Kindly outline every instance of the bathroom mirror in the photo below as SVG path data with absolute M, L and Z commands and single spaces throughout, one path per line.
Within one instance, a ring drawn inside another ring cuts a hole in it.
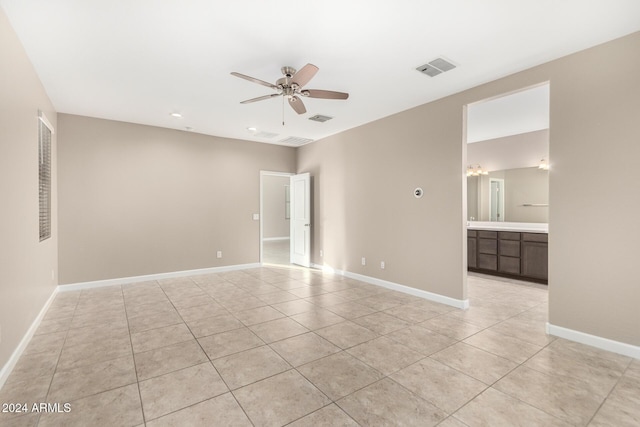
M 548 209 L 549 197 L 548 170 L 544 170 L 537 167 L 529 167 L 488 172 L 490 173 L 486 175 L 472 176 L 467 177 L 467 221 L 486 221 L 532 223 L 548 223 Z

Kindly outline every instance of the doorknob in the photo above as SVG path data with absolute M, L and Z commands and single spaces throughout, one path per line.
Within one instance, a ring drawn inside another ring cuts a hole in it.
M 305 227 L 309 227 L 311 225 L 309 224 L 304 224 Z

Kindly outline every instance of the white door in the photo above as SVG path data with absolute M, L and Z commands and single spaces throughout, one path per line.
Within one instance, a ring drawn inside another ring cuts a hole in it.
M 311 229 L 310 218 L 311 220 L 310 205 L 310 173 L 304 173 L 291 176 L 290 181 L 291 216 L 290 221 L 290 241 L 291 263 L 306 267 L 310 267 L 310 251 Z

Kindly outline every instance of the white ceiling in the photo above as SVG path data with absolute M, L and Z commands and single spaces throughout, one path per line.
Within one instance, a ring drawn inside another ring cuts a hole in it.
M 225 1 L 199 0 L 178 1 L 158 0 L 0 0 L 1 5 L 25 48 L 57 111 L 178 129 L 193 128 L 193 132 L 272 143 L 289 136 L 319 139 L 636 31 L 640 30 L 640 1 L 634 0 L 420 0 L 325 0 L 321 2 L 247 0 Z M 299 117 L 285 104 L 286 125 L 282 127 L 282 100 L 278 98 L 241 106 L 242 100 L 272 93 L 270 89 L 229 75 L 232 70 L 271 82 L 281 77 L 280 69 L 284 64 L 299 68 L 310 62 L 321 68 L 307 88 L 350 92 L 350 99 L 343 101 L 304 98 L 308 113 Z M 457 64 L 457 68 L 430 79 L 414 68 L 441 56 Z M 279 134 L 273 139 L 255 138 L 246 127 Z M 306 120 L 315 113 L 335 117 L 325 124 Z M 169 115 L 173 112 L 183 113 L 179 120 Z

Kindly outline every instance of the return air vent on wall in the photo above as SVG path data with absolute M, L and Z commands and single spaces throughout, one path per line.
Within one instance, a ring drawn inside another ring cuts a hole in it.
M 314 140 L 300 137 L 296 137 L 290 136 L 292 137 L 289 137 L 279 141 L 280 143 L 290 145 L 299 146 L 304 145 L 313 141 Z
M 428 63 L 418 67 L 415 69 L 431 77 L 433 77 L 437 75 L 455 68 L 455 65 L 441 58 L 436 58 Z
M 265 131 L 261 131 L 257 133 L 253 136 L 260 138 L 269 138 L 267 139 L 273 138 L 279 135 L 280 134 L 268 132 Z
M 332 119 L 333 117 L 326 116 L 318 114 L 311 117 L 309 117 L 309 120 L 315 121 L 323 123 L 327 121 Z

